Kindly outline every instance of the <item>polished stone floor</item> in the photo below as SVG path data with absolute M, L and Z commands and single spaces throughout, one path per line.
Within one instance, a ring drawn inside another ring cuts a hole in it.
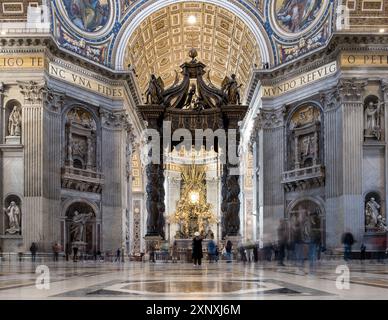
M 358 260 L 348 264 L 350 275 L 349 290 L 337 278 L 342 275 L 339 270 L 346 270 L 344 260 L 320 262 L 314 275 L 310 274 L 306 263 L 305 274 L 293 266 L 280 267 L 272 263 L 245 264 L 236 262 L 229 264 L 222 262 L 215 264 L 204 263 L 200 268 L 187 264 L 158 263 L 154 264 L 137 262 L 123 263 L 99 262 L 11 262 L 3 261 L 0 265 L 0 299 L 154 299 L 158 300 L 169 299 L 201 299 L 234 300 L 245 299 L 249 300 L 276 299 L 388 299 L 388 264 L 379 264 L 375 262 L 366 262 L 362 265 Z M 46 265 L 43 269 L 49 271 L 50 289 L 37 288 L 37 266 Z

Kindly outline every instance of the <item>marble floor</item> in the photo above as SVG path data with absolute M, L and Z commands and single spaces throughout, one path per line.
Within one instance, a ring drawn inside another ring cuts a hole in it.
M 158 263 L 154 264 L 137 262 L 120 263 L 100 262 L 12 262 L 3 261 L 0 265 L 0 299 L 57 299 L 125 299 L 162 300 L 166 299 L 219 300 L 311 299 L 315 300 L 361 299 L 388 299 L 388 264 L 382 264 L 367 262 L 363 264 L 355 261 L 347 265 L 349 272 L 349 285 L 348 289 L 340 277 L 346 278 L 346 265 L 343 260 L 320 262 L 314 275 L 310 275 L 306 264 L 305 273 L 293 266 L 280 267 L 272 263 L 245 264 L 236 262 L 229 264 L 222 262 L 215 264 L 204 263 L 201 267 L 195 267 L 190 264 L 178 263 Z M 49 288 L 35 285 L 49 282 Z M 44 277 L 40 274 L 41 270 L 45 271 Z

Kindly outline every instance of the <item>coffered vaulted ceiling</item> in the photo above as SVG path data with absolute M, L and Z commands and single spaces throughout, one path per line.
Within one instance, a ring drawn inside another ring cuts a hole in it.
M 210 71 L 210 78 L 213 83 L 219 86 L 226 75 L 236 74 L 239 82 L 243 84 L 242 90 L 244 90 L 253 68 L 261 65 L 260 52 L 254 36 L 245 24 L 231 12 L 217 6 L 203 3 L 184 2 L 166 7 L 147 17 L 137 28 L 129 40 L 126 55 L 126 63 L 132 65 L 137 74 L 140 88 L 144 94 L 151 74 L 161 76 L 166 87 L 172 85 L 175 79 L 175 70 L 180 72 L 179 66 L 184 62 L 190 60 L 188 52 L 193 46 L 198 52 L 198 60 L 207 65 L 206 71 Z M 189 16 L 196 16 L 195 24 L 190 24 Z

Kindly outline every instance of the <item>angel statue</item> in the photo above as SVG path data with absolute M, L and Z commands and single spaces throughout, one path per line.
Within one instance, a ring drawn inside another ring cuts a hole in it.
M 184 109 L 185 108 L 189 109 L 191 106 L 194 99 L 194 98 L 196 91 L 196 85 L 194 84 L 192 84 L 187 96 L 186 101 L 184 105 Z
M 240 89 L 242 85 L 238 85 L 235 74 L 232 74 L 230 78 L 226 76 L 222 83 L 222 91 L 227 95 L 228 103 L 231 104 L 241 104 L 240 101 L 240 94 L 239 89 Z
M 151 77 L 147 91 L 145 92 L 146 98 L 146 104 L 159 104 L 163 103 L 163 99 L 164 85 L 163 81 L 160 77 L 156 78 L 155 75 L 151 75 Z

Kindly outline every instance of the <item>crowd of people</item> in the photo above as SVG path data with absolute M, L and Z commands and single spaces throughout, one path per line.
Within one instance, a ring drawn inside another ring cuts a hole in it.
M 218 243 L 214 240 L 214 234 L 210 234 L 210 239 L 206 239 L 206 243 L 203 247 L 204 237 L 197 231 L 192 240 L 192 251 L 191 258 L 195 267 L 200 267 L 205 256 L 209 263 L 217 263 L 220 259 L 230 263 L 233 261 L 240 261 L 244 263 L 257 262 L 276 262 L 279 267 L 284 267 L 286 264 L 298 267 L 299 272 L 304 273 L 305 262 L 309 261 L 309 273 L 314 274 L 316 271 L 317 262 L 326 250 L 321 240 L 322 231 L 318 226 L 314 227 L 314 223 L 310 223 L 310 228 L 307 230 L 302 220 L 296 219 L 291 224 L 281 218 L 277 228 L 277 241 L 266 243 L 260 247 L 257 242 L 253 242 L 248 239 L 246 242 L 240 242 L 234 249 L 232 241 L 228 240 Z M 110 251 L 103 253 L 99 250 L 94 250 L 93 254 L 86 255 L 80 254 L 78 246 L 66 246 L 65 251 L 57 241 L 52 246 L 53 258 L 54 262 L 58 261 L 62 252 L 66 261 L 72 260 L 76 262 L 80 260 L 87 260 L 115 262 L 119 263 L 125 260 L 123 255 L 122 248 L 118 248 L 114 253 Z M 149 262 L 156 262 L 156 252 L 159 252 L 159 260 L 162 252 L 162 259 L 167 263 L 170 259 L 174 264 L 181 260 L 180 250 L 176 239 L 171 246 L 165 241 L 161 247 L 156 248 L 155 244 L 151 244 L 148 249 L 149 257 Z M 356 241 L 352 233 L 347 229 L 341 239 L 343 246 L 343 258 L 348 263 L 354 256 L 352 251 Z M 30 245 L 31 261 L 35 263 L 38 250 L 38 246 L 35 242 Z M 358 257 L 362 261 L 366 259 L 367 254 L 367 249 L 364 243 L 361 243 Z M 388 250 L 377 254 L 377 261 L 382 262 L 388 258 Z M 143 259 L 144 253 L 141 256 Z

